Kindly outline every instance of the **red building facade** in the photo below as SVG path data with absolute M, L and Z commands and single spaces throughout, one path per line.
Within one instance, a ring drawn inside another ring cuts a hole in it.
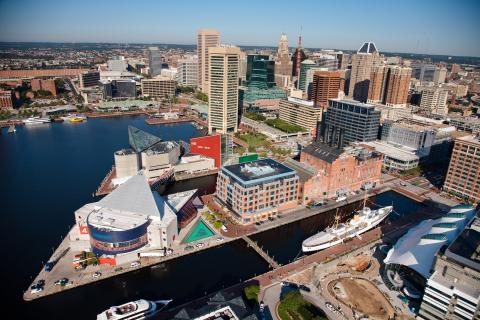
M 197 154 L 212 158 L 215 160 L 215 166 L 220 169 L 221 163 L 221 135 L 215 135 L 213 136 L 206 136 L 194 138 L 190 138 L 190 152 L 193 154 Z

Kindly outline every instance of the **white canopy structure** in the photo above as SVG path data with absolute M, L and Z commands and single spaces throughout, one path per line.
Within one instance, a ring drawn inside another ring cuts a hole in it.
M 430 271 L 434 261 L 435 255 L 442 246 L 450 244 L 475 216 L 475 212 L 474 207 L 467 205 L 458 205 L 451 209 L 448 214 L 438 219 L 432 220 L 433 219 L 425 220 L 416 226 L 410 229 L 407 234 L 400 238 L 394 246 L 389 251 L 384 261 L 385 265 L 392 264 L 396 264 L 408 267 L 416 271 L 425 278 L 430 277 Z

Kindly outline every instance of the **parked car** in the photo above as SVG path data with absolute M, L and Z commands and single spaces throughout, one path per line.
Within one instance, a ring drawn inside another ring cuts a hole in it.
M 228 228 L 224 225 L 222 225 L 221 230 L 225 232 L 228 232 Z
M 92 276 L 93 278 L 97 278 L 101 276 L 102 274 L 103 273 L 96 271 L 98 272 L 95 272 Z
M 264 311 L 264 307 L 265 307 L 263 300 L 262 302 L 261 300 L 259 306 L 260 312 L 263 312 Z
M 407 186 L 407 183 L 403 181 L 401 181 L 400 184 L 402 186 Z
M 49 262 L 46 263 L 44 267 L 44 269 L 46 272 L 50 272 L 53 268 L 54 267 L 54 263 L 49 261 Z
M 201 243 L 197 243 L 196 246 L 198 248 L 203 248 L 204 247 L 204 243 L 200 242 Z
M 43 287 L 45 284 L 45 280 L 41 279 L 40 278 L 37 282 L 37 286 L 39 286 Z
M 194 249 L 194 247 L 190 245 L 186 246 L 185 249 L 186 251 L 190 251 Z
M 117 267 L 119 268 L 115 268 L 114 271 L 117 272 L 118 272 L 123 270 L 123 267 Z
M 173 253 L 173 249 L 167 249 L 166 252 L 167 255 L 169 255 Z
M 140 262 L 136 261 L 135 261 L 131 263 L 130 266 L 131 267 L 133 268 L 138 267 L 140 266 Z
M 69 279 L 67 278 L 63 278 L 61 279 L 60 279 L 54 282 L 54 285 L 58 285 L 65 286 L 69 281 Z
M 43 292 L 43 286 L 33 285 L 32 284 L 30 291 L 32 294 L 41 292 L 42 290 Z
M 325 305 L 330 311 L 335 312 L 336 310 L 333 305 L 329 302 L 325 302 Z
M 281 285 L 284 286 L 285 286 L 297 289 L 300 287 L 296 284 L 291 282 L 286 281 L 282 281 Z
M 224 241 L 224 238 L 223 237 L 220 237 L 216 238 L 217 243 L 218 242 L 220 242 Z
M 275 219 L 272 217 L 268 217 L 269 222 L 270 221 L 274 221 Z

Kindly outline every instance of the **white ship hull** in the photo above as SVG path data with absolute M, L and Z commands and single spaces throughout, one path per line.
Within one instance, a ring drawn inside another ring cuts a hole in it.
M 131 302 L 118 306 L 111 307 L 107 310 L 97 315 L 97 320 L 134 320 L 147 319 L 155 314 L 172 301 L 170 300 L 150 301 L 143 299 Z
M 348 239 L 361 235 L 361 234 L 374 228 L 384 220 L 390 214 L 394 207 L 389 206 L 382 208 L 383 213 L 373 220 L 371 222 L 367 221 L 366 226 L 358 228 L 359 227 L 351 226 L 345 228 L 345 232 L 334 235 L 323 231 L 315 235 L 304 240 L 302 244 L 302 252 L 310 252 L 322 250 L 339 244 L 343 242 Z M 320 237 L 325 238 L 325 241 L 318 240 Z

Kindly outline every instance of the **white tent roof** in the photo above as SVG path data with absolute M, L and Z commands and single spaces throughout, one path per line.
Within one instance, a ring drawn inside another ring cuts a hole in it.
M 408 233 L 401 237 L 388 253 L 384 261 L 385 264 L 397 264 L 406 266 L 416 271 L 424 277 L 428 278 L 436 254 L 441 247 L 445 244 L 449 244 L 465 227 L 470 220 L 476 215 L 473 206 L 460 205 L 451 209 L 448 214 L 438 219 L 433 220 L 431 219 L 422 221 L 422 222 L 408 231 Z

